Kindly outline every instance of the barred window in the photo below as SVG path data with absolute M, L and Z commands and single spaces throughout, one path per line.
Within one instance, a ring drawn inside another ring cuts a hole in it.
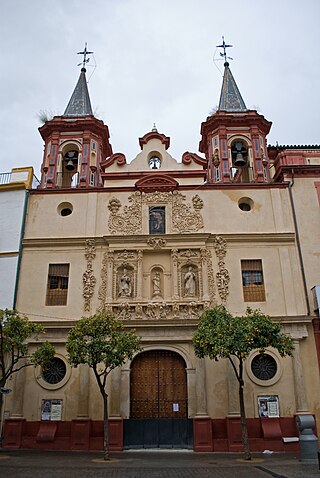
M 266 381 L 272 379 L 276 375 L 277 369 L 277 364 L 274 358 L 266 353 L 256 355 L 253 359 L 251 363 L 251 368 L 252 372 L 256 378 Z
M 69 264 L 49 264 L 48 282 L 47 287 L 46 301 L 46 305 L 66 305 L 67 303 L 68 284 L 69 278 Z
M 61 382 L 64 378 L 66 374 L 66 369 L 67 371 L 66 365 L 63 360 L 57 357 L 54 357 L 49 364 L 47 364 L 45 368 L 42 371 L 42 377 L 46 383 L 51 384 L 56 384 Z
M 241 260 L 241 265 L 242 279 L 244 299 L 245 302 L 258 302 L 265 301 L 265 292 L 263 276 L 262 264 L 262 260 Z

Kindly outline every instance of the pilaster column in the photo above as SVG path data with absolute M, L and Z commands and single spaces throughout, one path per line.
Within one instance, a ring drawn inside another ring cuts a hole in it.
M 202 247 L 201 251 L 201 255 L 202 275 L 202 286 L 203 300 L 208 302 L 209 298 L 208 279 L 208 260 L 207 249 Z
M 240 416 L 239 391 L 239 384 L 237 379 L 233 368 L 229 360 L 227 362 L 227 368 L 228 390 L 228 416 Z M 233 359 L 236 360 L 238 359 Z
M 109 250 L 108 254 L 108 258 L 107 275 L 107 292 L 106 303 L 108 304 L 113 301 L 112 293 L 113 285 L 113 274 L 114 256 L 114 252 Z
M 118 367 L 112 371 L 110 376 L 111 382 L 110 390 L 109 411 L 110 417 L 119 417 L 120 415 L 120 397 L 121 375 L 121 369 L 122 368 Z
M 196 386 L 196 372 L 194 368 L 188 368 L 186 369 L 187 377 L 187 382 L 188 404 L 188 417 L 193 417 L 196 415 L 197 411 L 197 407 Z
M 172 269 L 173 289 L 173 300 L 178 300 L 179 298 L 178 285 L 178 250 L 176 249 L 172 249 L 171 251 L 172 265 Z
M 197 358 L 196 363 L 196 395 L 197 411 L 196 415 L 205 416 L 207 415 L 207 409 L 206 388 L 205 365 L 204 359 L 202 357 L 201 359 Z
M 89 366 L 84 364 L 80 364 L 78 368 L 78 374 L 79 372 L 78 381 L 78 403 L 77 418 L 89 418 L 89 401 L 90 379 L 90 373 Z
M 138 252 L 137 271 L 137 289 L 136 293 L 137 295 L 137 299 L 139 302 L 142 298 L 142 280 L 143 276 L 142 271 L 142 265 L 143 253 L 140 249 Z
M 12 409 L 11 418 L 23 418 L 24 394 L 26 378 L 26 368 L 24 368 L 15 374 L 13 390 L 12 401 Z
M 124 368 L 121 370 L 120 385 L 120 414 L 123 419 L 130 418 L 130 368 L 128 364 L 128 368 Z
M 294 383 L 296 403 L 296 413 L 308 413 L 308 408 L 306 396 L 305 387 L 304 377 L 301 359 L 300 350 L 300 342 L 298 339 L 294 339 L 293 366 Z

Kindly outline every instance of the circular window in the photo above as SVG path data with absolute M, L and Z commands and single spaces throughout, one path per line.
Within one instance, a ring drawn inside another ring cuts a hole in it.
M 247 212 L 250 211 L 253 207 L 253 203 L 252 199 L 251 199 L 247 197 L 242 197 L 244 198 L 239 199 L 238 204 L 239 208 L 243 211 Z
M 249 359 L 246 362 L 246 370 L 249 377 L 254 383 L 263 387 L 270 386 L 278 382 L 282 374 L 282 368 L 280 360 L 277 351 L 272 349 L 268 349 L 265 353 L 261 353 L 257 350 L 253 351 L 250 355 Z
M 44 368 L 38 366 L 35 370 L 35 376 L 38 383 L 44 388 L 50 390 L 55 390 L 60 388 L 66 384 L 69 379 L 71 375 L 71 369 L 70 365 L 66 362 L 62 356 L 55 356 L 49 364 Z
M 66 374 L 66 365 L 63 360 L 57 357 L 54 357 L 50 363 L 45 368 L 42 372 L 42 376 L 45 381 L 49 384 L 56 384 L 62 381 Z
M 60 203 L 57 209 L 58 214 L 62 216 L 66 216 L 71 215 L 73 211 L 73 207 L 71 203 L 67 202 L 62 202 L 64 203 Z
M 253 359 L 251 363 L 251 369 L 254 376 L 260 380 L 269 380 L 273 378 L 276 374 L 277 370 L 277 366 L 276 362 L 273 357 L 265 353 L 263 354 L 256 355 Z

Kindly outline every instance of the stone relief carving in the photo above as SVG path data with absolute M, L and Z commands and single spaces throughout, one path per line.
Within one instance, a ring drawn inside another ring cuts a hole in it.
M 212 255 L 210 250 L 206 249 L 202 249 L 201 252 L 201 256 L 202 260 L 206 263 L 207 267 L 207 271 L 208 289 L 209 300 L 208 304 L 206 308 L 212 306 L 212 307 L 216 305 L 215 294 L 215 283 L 213 267 L 212 262 Z
M 103 309 L 105 306 L 107 290 L 107 283 L 108 273 L 107 275 L 108 269 L 107 271 L 108 265 L 108 258 L 109 252 L 105 252 L 103 256 L 101 271 L 101 282 L 98 294 L 99 305 L 99 309 Z
M 91 299 L 94 293 L 95 283 L 96 285 L 96 279 L 93 272 L 93 261 L 96 256 L 96 247 L 94 239 L 87 239 L 85 246 L 85 257 L 87 262 L 87 266 L 86 270 L 83 274 L 83 287 L 84 309 L 86 311 L 90 311 L 91 305 Z
M 174 231 L 183 232 L 192 232 L 200 230 L 203 226 L 203 219 L 199 211 L 203 208 L 203 202 L 201 198 L 197 195 L 192 198 L 193 210 L 190 205 L 184 203 L 185 199 L 184 195 L 176 191 L 173 192 L 172 217 L 172 226 Z
M 168 303 L 164 301 L 160 302 L 151 302 L 143 304 L 130 305 L 128 302 L 115 305 L 112 308 L 114 316 L 115 315 L 121 320 L 150 320 L 154 321 L 169 320 L 197 320 L 205 308 L 205 304 L 196 301 L 185 303 Z
M 218 262 L 219 270 L 216 275 L 217 280 L 217 284 L 219 295 L 223 303 L 225 303 L 229 292 L 229 288 L 228 286 L 230 279 L 229 273 L 225 267 L 224 261 L 220 261 Z
M 172 193 L 170 192 L 165 192 L 155 191 L 157 192 L 146 193 L 142 193 L 142 200 L 144 204 L 166 204 L 172 201 Z
M 219 270 L 216 275 L 217 285 L 219 295 L 221 300 L 223 304 L 225 304 L 227 297 L 229 293 L 229 287 L 230 277 L 228 271 L 225 266 L 225 262 L 224 260 L 226 253 L 227 248 L 227 244 L 225 240 L 220 236 L 216 236 L 214 243 L 215 252 L 218 259 L 218 264 Z
M 119 199 L 115 198 L 111 198 L 109 202 L 108 207 L 110 214 L 108 222 L 108 227 L 111 234 L 133 234 L 142 233 L 142 204 L 150 205 L 161 204 L 171 204 L 172 210 L 172 230 L 182 233 L 193 232 L 200 230 L 203 226 L 203 219 L 200 211 L 203 207 L 203 200 L 197 195 L 193 196 L 192 201 L 192 206 L 189 204 L 185 204 L 186 196 L 177 191 L 171 192 L 160 192 L 142 193 L 138 191 L 129 196 L 128 199 L 131 204 L 123 207 L 123 213 L 120 212 L 122 205 Z M 161 243 L 157 243 L 159 246 Z
M 147 240 L 147 244 L 153 248 L 154 249 L 159 249 L 163 248 L 166 244 L 166 240 L 160 237 L 152 237 Z
M 226 300 L 229 292 L 229 284 L 230 278 L 224 262 L 227 248 L 227 243 L 221 236 L 215 236 L 212 248 L 206 247 L 194 249 L 190 248 L 182 249 L 175 248 L 167 251 L 171 256 L 171 292 L 169 297 L 165 296 L 162 272 L 158 267 L 154 267 L 146 276 L 150 282 L 148 288 L 150 296 L 148 300 L 143 287 L 143 250 L 133 250 L 107 251 L 103 257 L 101 271 L 101 283 L 98 296 L 100 303 L 100 308 L 109 305 L 114 313 L 119 314 L 123 318 L 150 320 L 190 318 L 198 316 L 200 312 L 209 307 L 216 305 L 216 293 L 223 304 Z M 218 271 L 214 270 L 212 256 L 212 250 L 216 252 Z M 126 307 L 120 305 L 126 303 Z
M 142 211 L 141 192 L 134 192 L 128 199 L 131 204 L 128 206 L 124 206 L 122 214 L 118 213 L 122 206 L 120 201 L 116 198 L 112 198 L 109 202 L 108 207 L 110 214 L 108 224 L 109 230 L 111 234 L 135 234 L 141 232 L 142 224 Z

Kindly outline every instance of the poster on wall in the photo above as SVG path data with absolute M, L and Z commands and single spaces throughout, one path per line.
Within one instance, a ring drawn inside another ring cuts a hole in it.
M 279 417 L 279 399 L 277 395 L 269 395 L 267 396 L 258 396 L 258 409 L 259 417 L 264 418 L 272 418 Z
M 62 402 L 64 402 L 60 399 L 42 399 L 41 412 L 41 420 L 44 421 L 58 421 L 62 420 Z

